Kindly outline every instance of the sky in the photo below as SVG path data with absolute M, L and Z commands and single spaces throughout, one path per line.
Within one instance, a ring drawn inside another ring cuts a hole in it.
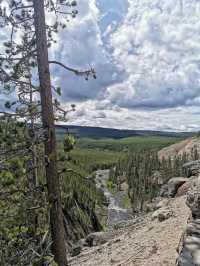
M 70 114 L 68 124 L 90 126 L 96 126 L 129 129 L 140 129 L 174 131 L 195 131 L 200 130 L 200 0 L 92 0 L 77 0 L 78 17 L 71 19 L 65 30 L 59 33 L 57 43 L 50 49 L 50 58 L 55 59 L 69 66 L 84 70 L 94 66 L 97 73 L 97 80 L 91 79 L 87 81 L 70 73 L 59 67 L 51 67 L 53 85 L 61 86 L 62 90 L 61 102 L 67 107 L 72 103 L 76 103 L 76 112 Z

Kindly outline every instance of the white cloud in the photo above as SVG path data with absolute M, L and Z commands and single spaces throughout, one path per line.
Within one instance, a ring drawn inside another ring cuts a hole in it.
M 112 102 L 124 107 L 136 108 L 164 108 L 195 104 L 195 100 L 200 94 L 200 73 L 199 69 L 200 57 L 200 36 L 199 32 L 200 24 L 200 1 L 189 0 L 177 1 L 152 1 L 151 0 L 133 1 L 129 0 L 130 5 L 127 16 L 123 24 L 112 34 L 111 43 L 114 51 L 113 53 L 119 69 L 126 73 L 126 78 L 121 84 L 115 84 L 107 89 L 107 96 Z
M 92 65 L 96 69 L 98 79 L 86 81 L 82 78 L 77 77 L 59 67 L 52 67 L 53 83 L 59 85 L 63 88 L 62 101 L 67 106 L 72 102 L 77 104 L 77 112 L 70 114 L 70 122 L 74 124 L 96 126 L 113 127 L 134 129 L 193 130 L 200 128 L 200 121 L 198 109 L 200 105 L 200 1 L 196 0 L 122 0 L 79 0 L 77 8 L 79 12 L 78 16 L 67 24 L 67 28 L 58 35 L 58 43 L 53 46 L 50 52 L 50 57 L 60 61 L 67 65 L 81 69 L 87 69 Z M 54 18 L 48 17 L 49 22 Z
M 63 96 L 64 100 L 68 99 L 83 100 L 97 97 L 98 94 L 105 90 L 107 86 L 115 82 L 115 78 L 112 76 L 115 68 L 111 63 L 111 59 L 105 48 L 102 40 L 101 31 L 99 24 L 100 16 L 100 12 L 96 5 L 96 1 L 94 0 L 86 1 L 88 0 L 82 0 L 78 2 L 78 8 L 79 14 L 76 19 L 70 21 L 66 29 L 61 32 L 59 36 L 59 40 L 57 45 L 53 47 L 53 51 L 51 52 L 51 56 L 67 65 L 80 69 L 89 69 L 91 65 L 97 71 L 98 81 L 92 79 L 88 82 L 81 78 L 74 76 L 70 73 L 68 73 L 59 67 L 54 68 L 54 74 L 57 84 L 61 84 L 63 88 Z
M 150 109 L 148 112 L 144 110 L 134 110 L 125 108 L 121 108 L 117 106 L 109 106 L 107 101 L 99 103 L 98 101 L 90 100 L 83 103 L 79 103 L 77 106 L 77 111 L 70 114 L 69 118 L 70 124 L 77 125 L 110 127 L 124 129 L 140 129 L 153 130 L 176 131 L 196 131 L 200 129 L 200 113 L 198 108 L 188 107 L 187 109 L 182 107 L 177 107 L 177 108 L 152 111 Z

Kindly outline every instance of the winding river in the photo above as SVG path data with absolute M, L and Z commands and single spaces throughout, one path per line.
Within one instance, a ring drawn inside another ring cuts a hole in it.
M 109 203 L 108 208 L 108 220 L 107 222 L 108 226 L 112 226 L 123 221 L 126 221 L 132 219 L 133 217 L 130 210 L 120 207 L 119 202 L 119 196 L 117 192 L 116 195 L 114 195 L 112 194 L 107 187 L 107 182 L 109 178 L 109 170 L 98 170 L 96 173 L 96 184 L 97 188 L 102 189 L 104 193 L 104 194 L 107 199 Z

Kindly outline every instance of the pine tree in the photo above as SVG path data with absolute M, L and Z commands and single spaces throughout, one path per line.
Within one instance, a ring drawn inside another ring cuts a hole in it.
M 7 102 L 5 106 L 12 109 L 12 111 L 1 111 L 0 114 L 6 117 L 14 117 L 17 119 L 23 119 L 28 127 L 31 120 L 30 133 L 34 136 L 30 142 L 31 135 L 27 136 L 26 142 L 24 146 L 20 147 L 22 152 L 28 149 L 30 158 L 27 170 L 29 173 L 29 189 L 37 187 L 36 176 L 37 163 L 35 153 L 35 144 L 44 144 L 44 156 L 50 213 L 51 230 L 53 243 L 53 251 L 57 262 L 59 266 L 67 265 L 65 246 L 63 218 L 61 199 L 60 183 L 57 166 L 56 141 L 55 134 L 55 122 L 59 119 L 65 120 L 69 110 L 64 110 L 57 99 L 53 99 L 52 94 L 52 88 L 58 94 L 60 94 L 60 88 L 56 88 L 52 86 L 50 77 L 49 64 L 56 64 L 77 75 L 84 76 L 87 80 L 90 75 L 96 78 L 94 70 L 81 71 L 68 67 L 62 63 L 57 61 L 50 61 L 48 57 L 48 49 L 55 40 L 54 36 L 60 29 L 66 27 L 65 22 L 59 17 L 64 16 L 76 17 L 77 11 L 73 9 L 76 5 L 76 1 L 65 1 L 61 0 L 56 2 L 49 0 L 29 0 L 26 3 L 20 0 L 8 0 L 9 9 L 6 9 L 0 5 L 1 27 L 7 31 L 11 28 L 10 35 L 10 39 L 4 43 L 5 47 L 4 55 L 0 57 L 0 80 L 6 91 L 11 92 L 15 89 L 18 100 L 13 102 Z M 54 25 L 48 25 L 45 21 L 45 12 L 50 14 L 56 18 Z M 42 121 L 42 127 L 34 127 L 34 121 Z M 16 41 L 16 36 L 20 32 L 21 39 Z M 35 73 L 38 67 L 38 79 Z

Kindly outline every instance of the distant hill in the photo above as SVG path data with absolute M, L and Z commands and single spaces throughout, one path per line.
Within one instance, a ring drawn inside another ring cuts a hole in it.
M 96 139 L 107 138 L 118 139 L 131 137 L 138 136 L 143 136 L 148 137 L 146 136 L 175 137 L 180 137 L 185 138 L 190 137 L 194 135 L 194 133 L 188 132 L 178 132 L 180 133 L 174 132 L 153 131 L 149 130 L 125 130 L 108 128 L 94 127 L 79 126 L 65 125 L 57 125 L 56 127 L 57 133 L 61 138 L 61 135 L 66 134 L 66 133 L 68 129 L 69 133 L 73 134 L 78 138 L 91 138 Z

